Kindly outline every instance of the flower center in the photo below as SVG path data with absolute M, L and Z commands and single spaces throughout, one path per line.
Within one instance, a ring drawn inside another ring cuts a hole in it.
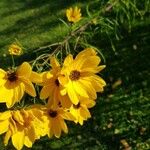
M 80 107 L 80 101 L 77 105 L 73 104 L 73 106 L 76 110 L 77 109 Z
M 26 119 L 24 123 L 24 127 L 27 128 L 31 125 L 31 119 L 29 118 L 27 119 Z
M 11 82 L 13 82 L 17 80 L 18 79 L 17 75 L 15 71 L 9 70 L 7 73 L 7 79 Z
M 75 70 L 71 71 L 71 72 L 69 76 L 70 79 L 74 81 L 79 79 L 80 77 L 80 72 L 76 70 Z
M 50 117 L 54 118 L 58 115 L 57 111 L 51 110 L 49 110 L 49 113 Z
M 58 85 L 60 84 L 58 79 L 56 79 L 55 82 L 56 86 L 60 86 Z

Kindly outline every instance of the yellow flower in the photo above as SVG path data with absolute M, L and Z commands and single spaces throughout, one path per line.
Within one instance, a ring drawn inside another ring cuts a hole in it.
M 12 55 L 21 55 L 22 53 L 22 49 L 19 45 L 15 44 L 11 44 L 9 47 L 9 54 Z
M 80 9 L 76 6 L 77 7 L 73 8 L 72 7 L 66 10 L 66 14 L 68 21 L 75 23 L 79 21 L 81 18 L 81 11 L 80 13 L 81 9 Z
M 40 98 L 43 99 L 44 99 L 48 98 L 48 101 L 49 105 L 53 105 L 53 107 L 58 107 L 58 104 L 60 104 L 64 107 L 70 107 L 71 105 L 71 101 L 70 101 L 68 96 L 66 94 L 65 96 L 61 96 L 60 91 L 62 88 L 62 87 L 59 82 L 58 77 L 62 75 L 60 75 L 61 68 L 59 62 L 57 61 L 55 57 L 51 57 L 51 59 L 50 60 L 52 69 L 49 71 L 43 73 L 43 84 L 42 82 L 43 87 L 40 93 Z
M 91 118 L 91 115 L 88 109 L 89 108 L 93 107 L 95 105 L 95 101 L 86 99 L 82 99 L 82 101 L 80 101 L 77 105 L 73 104 L 70 108 L 69 110 L 72 115 L 76 118 L 74 121 L 76 123 L 80 123 L 78 124 L 83 125 L 83 122 L 89 118 Z
M 0 125 L 1 129 L 0 130 L 0 134 L 2 134 L 6 132 L 4 139 L 4 144 L 7 145 L 9 141 L 10 137 L 12 139 L 12 143 L 17 150 L 21 150 L 23 147 L 23 145 L 26 145 L 27 147 L 31 147 L 35 140 L 40 138 L 40 136 L 43 136 L 42 130 L 40 125 L 43 123 L 37 118 L 40 117 L 40 118 L 42 117 L 42 113 L 34 108 L 35 109 L 27 110 L 23 110 L 25 109 L 13 111 L 9 111 L 2 113 L 0 113 Z M 42 126 L 43 128 L 45 127 L 43 126 Z M 36 117 L 35 115 L 36 113 Z
M 47 134 L 50 139 L 53 135 L 58 138 L 61 136 L 61 132 L 64 131 L 66 133 L 68 133 L 68 129 L 66 124 L 64 120 L 68 120 L 73 121 L 75 118 L 67 111 L 66 111 L 62 108 L 57 107 L 57 108 L 54 109 L 53 107 L 43 107 L 44 114 L 43 115 L 44 120 L 45 124 L 46 125 L 44 125 L 47 130 Z
M 37 73 L 33 72 L 31 67 L 28 62 L 24 62 L 24 63 L 17 68 L 18 69 L 13 69 L 6 71 L 5 71 L 2 69 L 0 69 L 0 103 L 6 103 L 6 104 L 8 108 L 12 107 L 15 103 L 20 101 L 23 96 L 25 92 L 34 97 L 36 96 L 36 92 L 33 85 L 31 81 L 36 81 L 35 77 L 38 77 Z
M 96 99 L 97 97 L 96 92 L 102 92 L 103 90 L 103 88 L 106 84 L 104 80 L 95 73 L 97 73 L 106 67 L 104 66 L 106 65 L 98 66 L 101 60 L 100 59 L 96 54 L 95 50 L 94 50 L 91 48 L 87 48 L 78 54 L 75 59 L 72 58 L 74 57 L 70 54 L 65 58 L 61 74 L 64 74 L 64 76 L 60 76 L 59 79 L 60 82 L 63 86 L 64 87 L 62 91 L 61 89 L 61 94 L 63 95 L 68 94 L 69 97 L 73 104 L 77 105 L 79 102 L 79 96 L 89 99 Z

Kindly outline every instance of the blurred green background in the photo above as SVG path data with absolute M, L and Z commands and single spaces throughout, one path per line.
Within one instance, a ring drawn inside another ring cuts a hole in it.
M 8 54 L 8 48 L 10 44 L 18 40 L 24 48 L 24 55 L 15 58 L 17 63 L 34 59 L 44 52 L 51 53 L 53 49 L 46 49 L 39 52 L 36 51 L 39 47 L 58 42 L 63 40 L 68 31 L 66 27 L 59 18 L 67 21 L 65 14 L 65 10 L 70 7 L 76 5 L 82 9 L 83 18 L 90 18 L 90 14 L 99 15 L 95 23 L 88 28 L 84 34 L 86 44 L 93 45 L 99 49 L 104 58 L 102 62 L 106 64 L 106 68 L 101 75 L 107 81 L 107 86 L 104 93 L 98 95 L 97 104 L 91 111 L 93 117 L 86 122 L 83 126 L 76 125 L 72 123 L 68 123 L 69 131 L 69 135 L 64 135 L 59 139 L 49 139 L 45 137 L 38 141 L 33 146 L 32 150 L 66 149 L 78 150 L 117 150 L 121 149 L 127 150 L 131 149 L 136 150 L 150 150 L 150 68 L 150 43 L 150 1 L 148 0 L 93 0 L 57 0 L 53 1 L 47 0 L 23 0 L 8 0 L 10 1 L 0 0 L 0 68 L 6 68 L 11 64 L 11 60 Z M 6 149 L 13 150 L 12 146 L 5 148 L 1 141 L 0 150 Z M 103 12 L 103 8 L 109 8 L 108 11 Z M 103 13 L 97 13 L 101 11 Z

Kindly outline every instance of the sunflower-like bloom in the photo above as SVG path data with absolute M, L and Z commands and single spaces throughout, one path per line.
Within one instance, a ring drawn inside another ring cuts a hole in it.
M 79 102 L 80 96 L 89 99 L 96 99 L 97 97 L 96 92 L 102 92 L 103 90 L 103 88 L 106 84 L 104 80 L 96 74 L 105 68 L 105 65 L 98 66 L 101 60 L 100 59 L 96 54 L 95 50 L 91 48 L 87 48 L 78 54 L 74 60 L 73 57 L 71 54 L 68 55 L 64 61 L 63 67 L 61 73 L 65 76 L 60 76 L 59 79 L 60 83 L 62 84 L 64 88 L 61 92 L 62 95 L 68 94 L 69 97 L 73 104 L 77 105 Z
M 22 49 L 19 45 L 15 44 L 11 44 L 9 47 L 9 51 L 8 49 L 10 55 L 21 55 L 22 53 Z
M 80 13 L 81 9 L 80 9 L 76 6 L 77 7 L 73 8 L 72 7 L 66 10 L 66 14 L 68 21 L 75 23 L 79 21 L 81 18 L 81 11 Z
M 44 72 L 43 73 L 42 77 L 43 81 L 41 85 L 43 86 L 43 87 L 40 93 L 40 98 L 43 99 L 47 99 L 48 97 L 48 102 L 50 106 L 53 105 L 53 107 L 58 107 L 58 103 L 59 104 L 63 107 L 66 108 L 67 106 L 67 108 L 71 106 L 71 102 L 68 96 L 67 95 L 63 96 L 60 93 L 60 91 L 62 88 L 61 84 L 59 82 L 58 77 L 62 75 L 60 75 L 61 68 L 59 63 L 56 59 L 55 57 L 51 57 L 50 62 L 52 69 L 50 71 Z
M 88 109 L 88 108 L 92 108 L 95 104 L 95 101 L 94 100 L 82 99 L 82 101 L 81 101 L 76 105 L 74 104 L 70 107 L 69 111 L 75 118 L 74 122 L 76 123 L 80 123 L 78 124 L 83 125 L 83 122 L 87 120 L 89 118 L 91 118 L 91 115 Z
M 41 120 L 37 118 L 41 118 L 42 117 L 42 113 L 34 108 L 35 109 L 27 110 L 23 110 L 25 109 L 13 111 L 7 111 L 3 113 L 0 113 L 0 134 L 2 134 L 6 132 L 4 139 L 4 144 L 7 145 L 11 137 L 12 143 L 17 150 L 21 150 L 23 148 L 23 144 L 24 145 L 28 147 L 31 147 L 35 140 L 40 138 L 40 136 L 44 136 L 46 134 L 42 131 L 44 131 L 44 127 Z
M 61 136 L 61 132 L 64 131 L 64 133 L 68 133 L 68 129 L 66 124 L 65 121 L 66 120 L 74 121 L 73 120 L 75 119 L 71 113 L 70 113 L 64 109 L 59 107 L 55 108 L 51 107 L 44 107 L 42 108 L 44 113 L 43 114 L 44 125 L 47 130 L 47 134 L 50 138 L 54 136 L 58 138 Z
M 24 62 L 23 64 L 16 69 L 11 69 L 7 71 L 5 71 L 2 69 L 0 69 L 0 103 L 6 103 L 6 104 L 8 108 L 12 107 L 15 103 L 20 101 L 23 96 L 25 92 L 34 97 L 36 96 L 36 92 L 33 85 L 31 81 L 35 82 L 40 80 L 39 75 L 38 77 L 37 73 L 33 72 L 31 67 L 28 62 Z

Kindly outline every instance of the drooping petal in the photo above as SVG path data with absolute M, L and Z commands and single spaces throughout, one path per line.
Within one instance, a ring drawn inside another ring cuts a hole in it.
M 29 148 L 33 147 L 32 146 L 32 142 L 27 135 L 26 137 L 25 135 L 24 144 L 24 145 L 28 147 Z
M 59 119 L 59 122 L 62 129 L 65 133 L 68 133 L 68 129 L 66 124 L 64 120 L 63 119 Z
M 20 132 L 18 131 L 17 133 L 12 136 L 12 142 L 14 146 L 17 150 L 21 150 L 23 148 L 25 135 L 24 136 L 24 132 Z
M 59 138 L 61 134 L 61 128 L 60 123 L 58 119 L 53 119 L 52 125 L 52 129 L 55 136 L 55 137 Z
M 86 108 L 88 107 L 82 107 L 80 110 L 80 115 L 86 120 L 91 117 L 91 115 L 88 109 Z
M 73 106 L 70 108 L 70 113 L 74 116 L 74 120 L 73 121 L 77 120 L 78 121 L 79 112 L 77 108 L 76 110 Z
M 31 128 L 30 126 L 25 134 L 26 134 L 26 135 L 24 143 L 25 142 L 24 144 L 28 147 L 32 147 L 32 143 L 34 142 L 36 137 L 35 138 L 35 134 L 36 134 L 34 129 L 33 126 Z
M 106 66 L 107 65 L 102 65 L 100 66 L 99 66 L 95 69 L 97 70 L 96 73 L 97 73 L 103 70 Z
M 83 124 L 84 118 L 81 116 L 79 116 L 78 119 L 79 124 L 82 126 Z
M 5 135 L 4 140 L 4 145 L 7 146 L 10 138 L 12 134 L 10 130 L 9 129 Z

